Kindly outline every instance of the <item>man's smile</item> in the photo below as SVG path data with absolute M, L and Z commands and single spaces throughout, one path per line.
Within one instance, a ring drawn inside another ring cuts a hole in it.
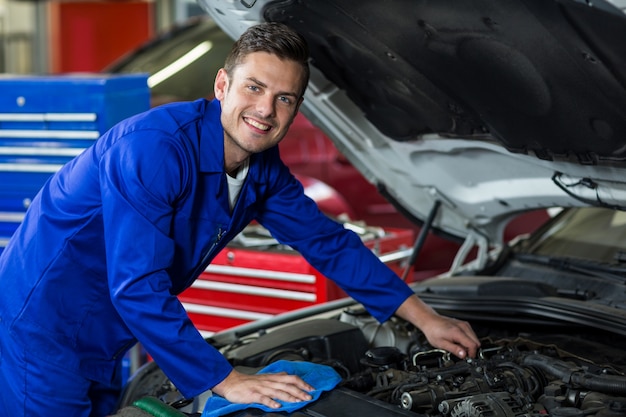
M 265 124 L 253 119 L 248 118 L 244 117 L 244 121 L 248 124 L 254 127 L 263 131 L 268 131 L 271 129 L 271 125 Z

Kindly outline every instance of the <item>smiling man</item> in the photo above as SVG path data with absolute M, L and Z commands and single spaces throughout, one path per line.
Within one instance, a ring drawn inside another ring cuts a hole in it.
M 260 152 L 278 144 L 285 135 L 296 115 L 302 101 L 308 73 L 303 70 L 303 64 L 265 52 L 257 52 L 242 58 L 245 62 L 226 62 L 226 67 L 218 71 L 215 84 L 215 96 L 222 104 L 222 113 L 221 120 L 224 131 L 225 167 L 228 173 L 249 158 L 251 154 Z
M 102 416 L 113 412 L 121 382 L 117 371 L 124 353 L 138 340 L 182 393 L 189 399 L 209 389 L 235 403 L 260 403 L 277 409 L 278 401 L 308 401 L 312 387 L 296 376 L 283 374 L 246 375 L 236 371 L 218 351 L 207 343 L 194 327 L 176 296 L 189 287 L 220 250 L 252 220 L 262 223 L 281 242 L 300 251 L 313 266 L 363 304 L 381 322 L 396 314 L 411 321 L 424 332 L 431 343 L 462 357 L 475 355 L 479 341 L 468 324 L 438 315 L 424 303 L 350 231 L 321 213 L 280 159 L 277 145 L 284 136 L 301 106 L 309 75 L 307 46 L 302 37 L 280 24 L 264 24 L 248 29 L 237 42 L 215 81 L 215 99 L 164 105 L 119 123 L 51 178 L 34 199 L 23 222 L 0 257 L 0 387 L 0 416 Z

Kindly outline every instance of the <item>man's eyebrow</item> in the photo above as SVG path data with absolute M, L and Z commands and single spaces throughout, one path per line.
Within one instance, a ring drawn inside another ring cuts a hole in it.
M 267 88 L 267 85 L 254 77 L 248 77 L 247 80 L 248 80 L 260 86 L 260 87 Z M 298 93 L 285 91 L 286 92 L 280 92 L 276 95 L 283 96 L 291 96 L 297 99 L 299 97 Z

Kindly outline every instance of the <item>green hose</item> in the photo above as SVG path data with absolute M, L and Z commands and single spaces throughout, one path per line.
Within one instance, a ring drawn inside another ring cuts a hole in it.
M 132 405 L 156 417 L 188 417 L 188 415 L 179 411 L 173 407 L 165 403 L 154 397 L 149 397 L 144 397 L 137 400 Z

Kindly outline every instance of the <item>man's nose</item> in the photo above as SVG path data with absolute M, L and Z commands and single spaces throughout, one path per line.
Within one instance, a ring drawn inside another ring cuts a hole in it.
M 269 117 L 274 116 L 275 110 L 275 102 L 274 98 L 270 95 L 262 95 L 257 102 L 257 111 L 264 117 Z

